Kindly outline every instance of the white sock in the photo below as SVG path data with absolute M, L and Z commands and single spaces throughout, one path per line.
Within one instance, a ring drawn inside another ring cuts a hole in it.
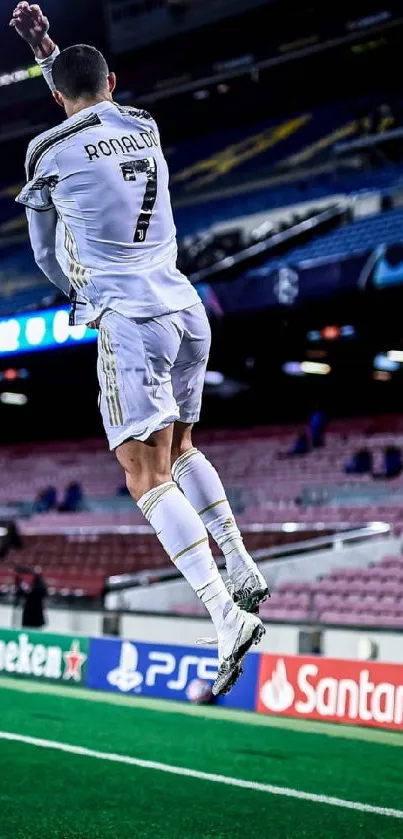
M 218 570 L 209 546 L 208 535 L 203 523 L 189 502 L 178 488 L 174 482 L 168 482 L 157 487 L 144 494 L 137 503 L 146 518 L 154 529 L 158 538 L 168 555 L 205 605 L 218 632 L 231 609 L 237 609 L 227 590 Z
M 216 470 L 203 454 L 194 447 L 176 459 L 172 469 L 172 474 L 175 481 L 197 512 L 205 526 L 224 554 L 228 574 L 233 579 L 241 580 L 252 570 L 256 571 L 256 566 L 245 547 L 221 481 Z

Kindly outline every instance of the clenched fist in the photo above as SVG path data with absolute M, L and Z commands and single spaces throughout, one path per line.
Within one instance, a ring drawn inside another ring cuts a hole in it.
M 20 37 L 29 43 L 32 48 L 40 45 L 47 34 L 49 29 L 49 20 L 43 13 L 39 5 L 35 4 L 31 5 L 27 2 L 20 2 L 14 10 L 12 18 L 9 25 L 16 30 Z

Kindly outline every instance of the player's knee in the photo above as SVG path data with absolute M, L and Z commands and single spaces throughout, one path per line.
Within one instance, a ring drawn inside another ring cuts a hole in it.
M 183 443 L 176 446 L 172 445 L 171 457 L 171 461 L 172 465 L 177 461 L 179 457 L 194 447 L 192 443 Z
M 155 437 L 143 442 L 133 440 L 127 441 L 116 449 L 116 456 L 125 473 L 127 487 L 131 495 L 136 501 L 149 491 L 160 485 L 172 480 L 171 475 L 170 450 L 170 439 L 165 442 L 162 436 Z
M 128 491 L 134 500 L 137 501 L 144 495 L 151 490 L 159 486 L 172 480 L 171 475 L 169 471 L 158 471 L 154 470 L 144 471 L 140 472 L 136 472 L 126 471 L 126 483 Z
M 139 500 L 144 494 L 158 486 L 172 480 L 169 463 L 161 462 L 148 462 L 141 459 L 138 460 L 134 459 L 121 458 L 117 452 L 118 459 L 125 472 L 126 484 L 129 492 L 135 501 Z
M 178 422 L 175 423 L 171 449 L 171 461 L 173 465 L 179 457 L 194 447 L 192 439 L 192 425 L 188 425 Z

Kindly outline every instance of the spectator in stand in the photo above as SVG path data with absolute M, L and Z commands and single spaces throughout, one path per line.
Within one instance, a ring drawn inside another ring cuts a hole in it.
M 21 548 L 21 539 L 18 531 L 15 522 L 11 521 L 9 522 L 2 522 L 5 532 L 0 541 L 0 559 L 3 559 L 7 554 L 10 548 Z
M 363 448 L 352 455 L 345 465 L 344 470 L 346 474 L 364 474 L 371 473 L 373 463 L 372 454 L 367 448 Z
M 323 447 L 325 442 L 324 436 L 327 424 L 327 419 L 324 411 L 317 407 L 313 412 L 310 418 L 309 423 L 312 447 L 315 448 Z
M 376 478 L 393 478 L 399 476 L 402 471 L 402 458 L 400 450 L 395 446 L 391 445 L 386 448 L 384 454 L 384 463 L 382 471 L 373 475 Z
M 57 509 L 57 493 L 55 487 L 49 486 L 44 490 L 40 492 L 35 502 L 34 506 L 35 512 L 39 513 L 48 512 Z
M 294 442 L 288 450 L 288 451 L 284 453 L 280 453 L 279 458 L 282 459 L 297 456 L 302 456 L 310 452 L 310 443 L 308 437 L 307 431 L 302 431 L 296 438 Z
M 376 133 L 386 133 L 396 127 L 396 120 L 391 108 L 389 104 L 384 103 L 377 108 L 376 119 Z
M 14 579 L 13 605 L 15 608 L 21 605 L 22 602 L 25 595 L 24 587 L 22 578 L 18 571 L 16 571 Z
M 22 617 L 22 626 L 28 628 L 41 629 L 45 624 L 45 620 L 43 606 L 44 600 L 47 595 L 47 588 L 41 574 L 41 570 L 38 566 L 35 571 L 31 588 L 26 597 Z
M 390 478 L 396 477 L 400 475 L 402 471 L 402 460 L 401 451 L 395 446 L 390 446 L 386 448 L 385 453 L 384 461 L 385 465 L 385 477 Z
M 59 512 L 79 512 L 85 509 L 84 494 L 80 483 L 76 482 L 71 482 L 68 486 L 65 491 L 64 499 L 62 503 L 59 507 Z
M 357 126 L 357 132 L 360 137 L 364 137 L 369 136 L 374 133 L 375 129 L 373 115 L 372 115 L 364 110 L 358 113 Z

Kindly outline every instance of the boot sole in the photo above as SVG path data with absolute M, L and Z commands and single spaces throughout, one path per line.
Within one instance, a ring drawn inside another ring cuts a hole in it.
M 214 696 L 227 695 L 234 686 L 242 674 L 243 670 L 241 663 L 246 654 L 251 647 L 258 644 L 266 632 L 265 628 L 262 624 L 258 624 L 253 630 L 249 639 L 243 643 L 233 655 L 231 663 L 231 669 L 226 680 L 219 690 L 216 693 L 213 686 L 212 692 Z
M 266 601 L 270 597 L 270 593 L 267 587 L 264 589 L 259 589 L 247 596 L 243 598 L 235 599 L 234 600 L 241 610 L 254 614 L 258 614 L 260 604 Z

